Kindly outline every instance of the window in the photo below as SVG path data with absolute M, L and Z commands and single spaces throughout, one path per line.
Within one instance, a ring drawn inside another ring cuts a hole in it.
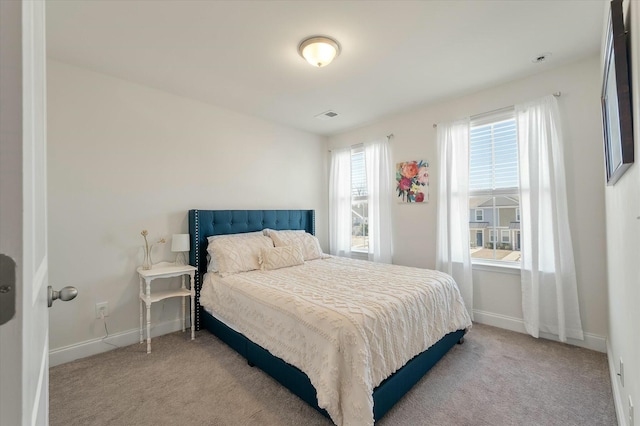
M 337 256 L 364 258 L 375 262 L 392 263 L 392 232 L 390 219 L 393 170 L 391 164 L 388 138 L 349 147 L 338 148 L 331 151 L 331 161 L 329 177 L 329 230 L 330 254 Z
M 477 223 L 470 223 L 471 246 L 475 246 L 471 253 L 472 261 L 485 260 L 507 262 L 520 262 L 520 226 L 517 136 L 516 125 L 513 108 L 486 115 L 472 119 L 470 131 L 469 196 L 469 206 L 475 218 L 475 222 L 479 222 L 478 211 L 483 211 L 482 223 L 486 224 L 485 231 L 489 242 L 480 249 L 477 245 Z
M 351 213 L 352 220 L 351 251 L 367 253 L 369 240 L 368 225 L 368 208 L 367 185 L 364 148 L 362 146 L 351 149 L 351 204 L 352 206 Z
M 481 209 L 476 209 L 475 212 L 475 220 L 478 222 L 482 222 L 484 219 L 484 211 Z

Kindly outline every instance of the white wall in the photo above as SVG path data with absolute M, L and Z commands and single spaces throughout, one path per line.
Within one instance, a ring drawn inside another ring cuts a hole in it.
M 588 339 L 586 343 L 572 342 L 604 351 L 607 331 L 607 309 L 604 192 L 603 187 L 604 173 L 599 102 L 601 81 L 599 57 L 595 55 L 590 58 L 530 77 L 487 89 L 472 95 L 439 103 L 384 119 L 362 128 L 331 137 L 329 141 L 330 148 L 359 143 L 392 133 L 392 161 L 396 162 L 423 159 L 430 161 L 430 203 L 421 205 L 394 205 L 394 263 L 429 268 L 435 268 L 436 206 L 438 201 L 436 196 L 438 165 L 436 161 L 436 132 L 433 123 L 444 122 L 493 110 L 561 91 L 563 95 L 558 99 L 564 124 L 566 169 L 569 201 L 569 215 L 574 246 L 582 321 Z M 474 268 L 474 313 L 477 321 L 517 330 L 523 331 L 519 272 L 515 271 L 498 272 Z
M 640 3 L 628 0 L 625 4 L 626 27 L 631 36 L 632 95 L 635 150 L 635 163 L 626 172 L 615 185 L 605 188 L 608 261 L 609 335 L 608 349 L 613 388 L 620 425 L 631 425 L 628 420 L 629 410 L 629 395 L 633 401 L 635 414 L 635 425 L 640 424 L 640 245 L 640 168 L 638 164 L 640 160 L 640 91 L 638 87 L 640 80 Z M 624 363 L 624 387 L 618 375 L 620 357 Z
M 153 239 L 188 232 L 187 209 L 316 209 L 318 236 L 327 250 L 327 167 L 323 160 L 327 151 L 326 139 L 174 95 L 51 60 L 48 64 L 48 145 L 50 281 L 54 287 L 77 286 L 80 295 L 72 302 L 55 304 L 50 311 L 50 345 L 53 364 L 111 348 L 98 340 L 106 334 L 102 321 L 95 319 L 95 303 L 109 301 L 108 329 L 117 337 L 110 342 L 125 344 L 136 342 L 139 321 L 138 306 L 138 279 L 135 271 L 142 261 L 142 229 L 148 229 Z M 175 329 L 180 312 L 178 299 L 153 304 L 152 319 L 158 333 Z M 174 260 L 169 242 L 153 250 L 153 261 Z M 159 287 L 179 284 L 175 282 L 157 282 Z

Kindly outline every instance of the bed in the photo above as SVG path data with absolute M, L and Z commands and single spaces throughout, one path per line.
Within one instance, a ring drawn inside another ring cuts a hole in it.
M 190 263 L 198 268 L 195 278 L 196 296 L 196 329 L 206 328 L 247 359 L 250 365 L 259 367 L 309 404 L 338 424 L 370 424 L 379 419 L 441 358 L 457 343 L 462 341 L 465 331 L 471 324 L 455 284 L 445 287 L 448 299 L 434 306 L 445 305 L 456 311 L 451 320 L 432 320 L 429 316 L 418 317 L 431 331 L 416 330 L 416 340 L 426 348 L 407 355 L 396 355 L 396 345 L 412 332 L 412 327 L 398 331 L 352 326 L 353 318 L 367 317 L 368 309 L 351 316 L 351 307 L 338 315 L 341 322 L 339 337 L 332 337 L 327 329 L 322 329 L 322 322 L 336 324 L 336 318 L 327 316 L 319 307 L 304 305 L 305 312 L 296 314 L 302 299 L 309 293 L 318 292 L 314 285 L 324 275 L 332 278 L 316 284 L 326 286 L 327 295 L 341 284 L 341 274 L 367 280 L 369 267 L 380 273 L 407 274 L 407 281 L 422 270 L 360 261 L 352 264 L 350 260 L 323 255 L 316 259 L 273 271 L 250 270 L 224 277 L 208 272 L 207 250 L 209 237 L 236 234 L 247 236 L 265 229 L 273 230 L 272 237 L 279 231 L 302 231 L 315 236 L 315 214 L 313 210 L 189 210 L 189 225 L 191 240 Z M 278 342 L 277 335 L 267 336 L 271 324 L 284 325 L 291 336 L 290 342 L 299 342 L 303 349 L 291 348 L 284 341 Z M 339 371 L 338 377 L 347 376 L 340 384 L 326 383 L 323 371 L 319 373 L 314 362 L 335 366 L 325 370 Z M 329 342 L 325 354 L 310 343 L 318 339 Z M 450 277 L 435 271 L 428 271 L 439 281 L 453 281 Z M 312 323 L 311 330 L 297 327 L 295 321 Z M 296 289 L 301 273 L 306 281 L 302 290 Z M 359 356 L 370 353 L 374 355 L 361 362 L 350 351 Z M 369 350 L 369 346 L 386 346 L 378 351 Z M 399 320 L 393 327 L 410 327 Z M 218 304 L 212 308 L 211 301 L 218 299 Z M 430 289 L 426 293 L 434 292 L 442 300 L 442 295 Z M 393 299 L 396 295 L 386 294 L 386 299 Z M 208 306 L 209 313 L 201 305 L 201 301 Z M 291 294 L 286 297 L 284 289 L 291 290 Z M 288 302 L 284 297 L 294 298 Z M 432 333 L 439 333 L 435 339 Z

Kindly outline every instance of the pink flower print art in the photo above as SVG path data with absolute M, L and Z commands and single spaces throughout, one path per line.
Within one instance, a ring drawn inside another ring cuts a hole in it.
M 397 163 L 396 172 L 396 190 L 398 198 L 398 202 L 403 203 L 419 203 L 428 202 L 429 173 L 428 168 L 428 162 L 423 160 L 418 161 L 410 161 Z

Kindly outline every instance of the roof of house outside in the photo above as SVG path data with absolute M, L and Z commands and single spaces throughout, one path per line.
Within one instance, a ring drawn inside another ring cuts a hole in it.
M 519 200 L 513 197 L 503 196 L 495 196 L 495 207 L 513 207 L 515 208 L 519 207 Z M 475 209 L 486 208 L 491 208 L 494 206 L 493 197 L 487 197 L 487 200 L 475 206 L 471 206 L 471 208 L 477 208 Z

